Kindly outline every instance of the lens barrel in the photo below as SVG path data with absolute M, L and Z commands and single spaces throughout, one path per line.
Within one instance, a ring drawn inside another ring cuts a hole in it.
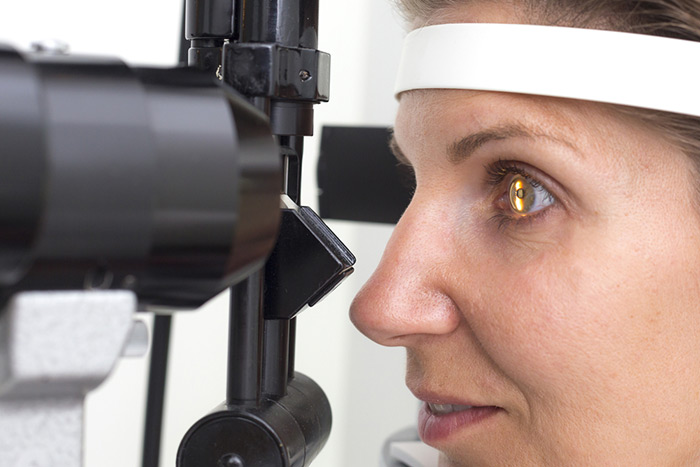
M 18 290 L 112 289 L 134 289 L 143 307 L 196 308 L 261 265 L 275 243 L 280 213 L 281 161 L 266 117 L 231 89 L 199 71 L 191 68 L 159 69 L 131 68 L 117 60 L 45 55 L 25 57 L 6 47 L 0 47 L 0 170 L 0 289 L 5 299 Z

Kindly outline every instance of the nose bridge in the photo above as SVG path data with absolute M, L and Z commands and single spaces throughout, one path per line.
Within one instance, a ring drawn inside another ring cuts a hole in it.
M 444 259 L 440 257 L 441 243 L 445 241 L 444 236 L 439 233 L 441 227 L 434 219 L 434 212 L 432 207 L 422 204 L 419 199 L 414 199 L 411 203 L 395 228 L 385 250 L 381 261 L 373 277 L 378 276 L 379 281 L 392 286 L 391 292 L 399 294 L 404 293 L 403 289 L 409 289 L 412 293 L 427 288 L 431 278 L 430 270 L 435 270 Z
M 444 292 L 444 269 L 449 261 L 445 225 L 440 225 L 434 214 L 436 210 L 429 210 L 414 199 L 395 229 L 378 267 L 355 299 L 351 309 L 351 318 L 360 331 L 379 343 L 386 345 L 405 345 L 405 339 L 414 335 L 448 333 L 455 328 L 459 319 L 451 299 Z

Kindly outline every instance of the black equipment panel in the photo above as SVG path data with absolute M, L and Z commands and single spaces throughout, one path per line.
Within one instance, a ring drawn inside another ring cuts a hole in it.
M 354 221 L 385 223 L 393 224 L 397 222 L 410 202 L 415 186 L 411 168 L 399 163 L 389 148 L 391 129 L 379 127 L 352 127 L 324 126 L 322 134 L 320 158 L 318 165 L 319 209 L 321 218 Z

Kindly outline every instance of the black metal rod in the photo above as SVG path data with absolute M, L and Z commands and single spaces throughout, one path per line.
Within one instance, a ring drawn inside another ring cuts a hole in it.
M 223 40 L 231 38 L 234 33 L 235 3 L 230 0 L 186 0 L 186 9 L 185 36 L 189 39 L 219 39 Z
M 274 42 L 284 46 L 293 47 L 301 47 L 315 49 L 318 45 L 318 1 L 300 0 L 241 0 L 239 19 L 241 23 L 238 38 L 241 42 Z
M 299 136 L 282 136 L 279 139 L 281 145 L 290 149 L 286 151 L 285 164 L 285 193 L 297 204 L 301 204 L 301 187 L 303 143 L 304 143 L 303 137 Z
M 316 49 L 318 45 L 318 0 L 240 0 L 236 5 L 236 17 L 237 25 L 234 35 L 238 42 L 273 42 L 286 47 L 299 47 Z M 272 98 L 251 98 L 254 105 L 271 117 L 271 124 L 286 157 L 285 192 L 299 205 L 301 197 L 301 172 L 303 152 L 303 135 L 308 133 L 307 128 L 313 128 L 313 112 L 308 102 L 280 102 Z M 294 373 L 294 354 L 296 322 L 287 320 L 265 320 L 262 326 L 262 358 L 259 368 L 261 377 L 260 381 L 262 393 L 271 397 L 283 397 L 287 391 L 287 383 Z M 229 354 L 229 387 L 245 383 L 232 381 L 231 375 L 233 354 Z M 256 295 L 248 287 L 246 307 L 250 306 Z M 242 366 L 253 356 L 238 355 Z M 290 133 L 276 132 L 275 128 L 284 129 L 297 128 Z M 241 311 L 232 306 L 231 319 Z M 231 334 L 231 341 L 241 337 Z M 228 400 L 232 400 L 230 388 Z M 240 368 L 239 373 L 246 370 Z M 248 378 L 255 377 L 251 373 Z
M 160 452 L 163 414 L 166 382 L 167 378 L 167 367 L 171 329 L 171 315 L 156 315 L 154 320 L 153 337 L 151 348 L 150 364 L 146 408 L 146 415 L 143 445 L 142 462 L 142 467 L 158 467 L 160 460 Z
M 295 364 L 296 332 L 296 328 L 297 322 L 295 317 L 290 321 L 289 325 L 288 366 L 288 379 L 293 379 L 295 372 Z
M 287 391 L 289 359 L 290 325 L 290 320 L 265 320 L 264 327 L 263 375 L 263 382 L 262 391 L 267 397 L 277 398 L 285 396 Z
M 179 47 L 178 60 L 180 66 L 186 66 L 188 61 L 188 51 L 190 47 L 190 42 L 186 36 L 187 8 L 187 0 L 183 1 L 182 21 L 181 26 L 180 43 Z
M 229 340 L 227 386 L 227 404 L 232 405 L 250 403 L 259 403 L 261 388 L 261 379 L 263 326 L 262 305 L 262 285 L 263 275 L 262 271 L 258 271 L 231 288 L 231 297 L 229 323 Z

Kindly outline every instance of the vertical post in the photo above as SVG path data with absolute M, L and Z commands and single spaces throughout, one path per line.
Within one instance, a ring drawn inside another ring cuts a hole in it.
M 256 405 L 260 402 L 261 386 L 262 345 L 263 320 L 261 312 L 262 287 L 262 273 L 258 271 L 233 287 L 231 291 L 229 326 L 229 345 L 226 401 L 228 405 L 252 404 Z
M 318 0 L 241 0 L 238 4 L 238 27 L 235 37 L 237 43 L 256 42 L 274 43 L 286 47 L 316 49 L 318 45 Z M 271 125 L 280 145 L 285 171 L 283 192 L 299 205 L 301 197 L 301 173 L 303 154 L 303 137 L 311 135 L 313 128 L 313 103 L 305 100 L 283 100 L 271 96 L 251 98 L 251 102 L 270 117 Z M 266 396 L 281 397 L 285 395 L 287 383 L 294 375 L 294 350 L 296 325 L 295 320 L 265 320 L 263 328 L 262 377 L 262 391 Z
M 309 465 L 327 441 L 332 421 L 330 405 L 323 391 L 310 378 L 294 374 L 294 354 L 295 322 L 287 318 L 294 315 L 277 314 L 263 307 L 265 297 L 276 298 L 280 290 L 273 259 L 265 268 L 232 288 L 230 317 L 227 395 L 226 403 L 196 423 L 184 437 L 178 452 L 178 466 L 193 467 L 216 465 L 258 465 L 283 467 Z M 252 104 L 269 117 L 272 131 L 280 146 L 280 162 L 287 157 L 288 163 L 283 190 L 299 202 L 303 137 L 313 133 L 313 104 L 328 100 L 329 55 L 317 50 L 318 0 L 226 0 L 233 8 L 233 32 L 223 42 L 222 81 L 247 97 Z M 294 251 L 304 238 L 294 227 L 311 227 L 301 221 L 297 225 L 288 222 L 278 246 L 285 251 Z M 193 7 L 211 11 L 202 5 L 213 5 L 223 0 L 187 0 Z M 211 40 L 203 28 L 190 39 Z M 310 282 L 320 287 L 314 278 Z M 310 294 L 307 302 L 317 295 Z M 262 295 L 267 288 L 270 295 Z
M 165 390 L 167 379 L 167 371 L 172 317 L 168 315 L 162 315 L 156 314 L 154 319 L 153 336 L 150 359 L 144 435 L 142 457 L 142 467 L 160 467 L 160 451 L 162 432 L 162 425 L 165 397 Z
M 267 319 L 264 324 L 264 343 L 263 384 L 263 391 L 266 396 L 273 398 L 278 398 L 286 395 L 288 378 L 289 358 L 290 320 L 271 320 Z

